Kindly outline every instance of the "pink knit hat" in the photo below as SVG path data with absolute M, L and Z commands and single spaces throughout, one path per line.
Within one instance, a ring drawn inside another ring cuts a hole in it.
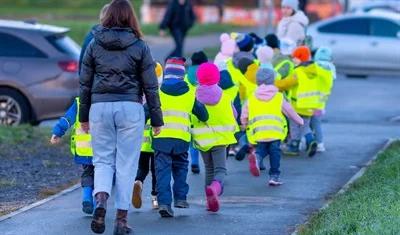
M 227 33 L 223 33 L 220 37 L 221 47 L 220 52 L 219 52 L 214 60 L 214 64 L 215 62 L 216 64 L 222 61 L 224 61 L 232 57 L 235 52 L 236 48 L 236 43 Z
M 205 85 L 209 86 L 214 85 L 219 83 L 220 79 L 220 73 L 217 66 L 215 64 L 207 62 L 202 64 L 198 67 L 197 74 L 198 81 L 200 85 Z

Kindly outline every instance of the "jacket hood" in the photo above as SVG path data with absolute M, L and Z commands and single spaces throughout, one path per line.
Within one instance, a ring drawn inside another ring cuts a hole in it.
M 97 43 L 105 49 L 108 50 L 123 50 L 134 44 L 134 43 L 138 41 L 138 39 L 130 28 L 106 28 L 102 26 L 99 26 L 94 29 L 94 38 Z
M 191 85 L 195 86 L 199 85 L 198 84 L 196 73 L 198 68 L 198 65 L 191 65 L 193 66 L 189 66 L 187 72 L 188 81 L 189 81 Z
M 178 79 L 172 78 L 170 79 L 164 79 L 160 88 L 162 92 L 172 96 L 179 96 L 184 94 L 188 92 L 189 91 L 189 87 L 187 83 L 185 81 Z
M 257 99 L 258 99 L 262 101 L 268 101 L 272 99 L 276 94 L 279 91 L 278 88 L 273 85 L 269 85 L 261 84 L 256 90 L 255 94 Z
M 218 104 L 221 99 L 222 95 L 222 89 L 217 85 L 213 85 L 209 86 L 205 85 L 201 85 L 197 88 L 196 93 L 196 97 L 199 102 L 204 104 L 207 105 L 214 105 Z
M 309 79 L 313 79 L 318 78 L 317 64 L 316 63 L 312 61 L 308 61 L 308 62 L 301 63 L 299 66 L 303 67 L 306 74 Z
M 290 22 L 297 22 L 301 24 L 301 25 L 305 27 L 309 24 L 309 20 L 305 14 L 301 11 L 297 11 L 293 16 L 283 18 L 282 20 L 284 20 Z

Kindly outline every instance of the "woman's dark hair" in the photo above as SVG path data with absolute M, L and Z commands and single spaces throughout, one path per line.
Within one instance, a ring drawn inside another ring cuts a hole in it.
M 102 25 L 107 28 L 117 27 L 124 28 L 131 28 L 135 34 L 139 38 L 143 37 L 138 20 L 131 4 L 129 0 L 113 0 L 110 4 L 106 12 L 104 17 L 101 21 Z

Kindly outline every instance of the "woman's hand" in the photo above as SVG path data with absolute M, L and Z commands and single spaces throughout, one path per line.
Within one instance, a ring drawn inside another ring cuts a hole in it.
M 162 127 L 152 127 L 153 132 L 153 136 L 158 136 L 160 134 L 161 130 Z
M 84 123 L 79 123 L 81 124 L 81 128 L 84 132 L 88 134 L 89 132 L 89 128 L 90 130 L 89 126 L 89 122 L 82 122 Z
M 50 143 L 54 145 L 57 144 L 59 144 L 61 140 L 61 138 L 53 134 L 50 140 Z

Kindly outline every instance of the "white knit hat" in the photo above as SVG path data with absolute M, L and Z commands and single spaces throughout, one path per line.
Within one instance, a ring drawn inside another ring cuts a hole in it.
M 298 11 L 299 9 L 299 1 L 297 0 L 282 0 L 281 6 L 284 6 L 292 8 L 294 11 Z

